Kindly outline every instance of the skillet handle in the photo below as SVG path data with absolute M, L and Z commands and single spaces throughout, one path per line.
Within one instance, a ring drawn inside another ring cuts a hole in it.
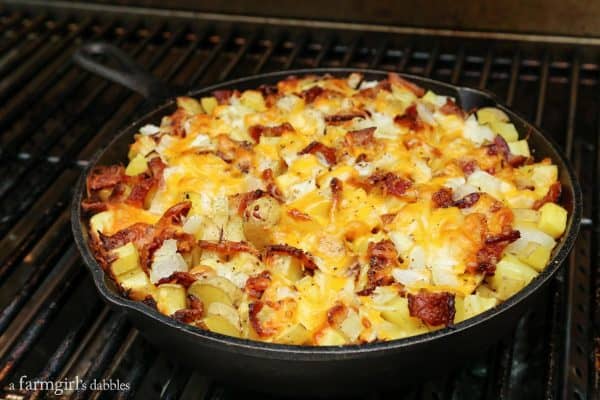
M 109 43 L 97 41 L 85 43 L 74 52 L 73 57 L 74 62 L 87 71 L 124 86 L 138 93 L 147 99 L 153 99 L 157 100 L 175 96 L 175 90 L 170 87 L 148 72 L 133 59 L 119 48 Z M 108 62 L 113 62 L 114 66 L 110 66 Z

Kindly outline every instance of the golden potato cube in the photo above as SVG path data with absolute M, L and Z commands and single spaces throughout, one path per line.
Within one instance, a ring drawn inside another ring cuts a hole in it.
M 128 272 L 135 269 L 141 269 L 140 264 L 138 251 L 132 242 L 131 242 L 113 250 L 113 251 L 117 257 L 117 259 L 111 263 L 111 269 L 115 277 Z
M 330 327 L 326 327 L 315 335 L 315 339 L 318 345 L 325 346 L 339 346 L 344 345 L 347 341 L 345 337 L 339 332 L 335 329 Z
M 491 107 L 486 107 L 478 110 L 476 114 L 477 115 L 477 119 L 480 124 L 489 124 L 493 122 L 510 122 L 509 117 L 501 110 L 497 108 Z
M 277 337 L 276 342 L 285 344 L 298 345 L 302 345 L 310 340 L 310 333 L 301 323 L 297 323 L 287 328 L 283 329 Z
M 241 104 L 258 112 L 262 112 L 266 111 L 266 107 L 264 99 L 262 93 L 258 91 L 254 90 L 245 90 L 241 96 L 240 101 Z
M 403 297 L 398 296 L 385 304 L 387 310 L 381 311 L 381 317 L 386 320 L 405 329 L 417 331 L 426 331 L 426 329 L 418 318 L 412 317 L 410 315 L 408 307 L 408 299 Z
M 104 211 L 93 215 L 90 219 L 90 228 L 91 234 L 95 235 L 99 232 L 105 232 L 112 226 L 113 222 L 113 213 L 110 211 Z
M 204 112 L 204 110 L 200 103 L 195 99 L 190 97 L 182 96 L 177 98 L 177 106 L 183 109 L 187 115 L 192 116 L 199 114 Z
M 194 282 L 188 289 L 188 293 L 193 295 L 200 299 L 204 304 L 205 307 L 209 307 L 213 303 L 220 303 L 232 305 L 238 304 L 242 296 L 242 291 L 230 281 L 228 279 L 218 276 L 211 276 Z
M 295 282 L 303 278 L 304 274 L 302 264 L 297 258 L 285 255 L 273 255 L 269 261 L 271 269 L 284 276 L 288 281 Z
M 508 122 L 492 121 L 489 125 L 492 130 L 493 131 L 504 138 L 508 142 L 514 142 L 518 140 L 519 136 L 517 131 L 515 127 L 512 123 Z
M 517 140 L 519 141 L 508 142 L 509 149 L 511 154 L 519 156 L 529 157 L 531 156 L 528 144 L 526 140 Z
M 124 290 L 128 291 L 130 298 L 134 300 L 143 300 L 149 295 L 153 296 L 156 292 L 156 288 L 150 281 L 148 276 L 141 268 L 137 268 L 116 277 L 117 281 Z
M 139 155 L 146 156 L 156 149 L 157 144 L 151 136 L 141 135 L 137 135 L 135 142 L 131 145 L 128 153 L 128 157 L 131 161 L 135 156 Z
M 157 307 L 160 312 L 166 315 L 171 315 L 177 311 L 186 308 L 186 290 L 182 285 L 169 283 L 165 284 L 158 285 L 157 298 Z
M 240 337 L 240 330 L 233 325 L 225 318 L 219 315 L 209 315 L 202 319 L 203 324 L 205 325 L 207 329 L 213 332 L 219 333 L 224 335 L 236 337 Z
M 143 155 L 138 154 L 130 161 L 124 173 L 129 176 L 135 176 L 143 173 L 148 170 L 148 165 L 147 161 Z
M 494 298 L 480 296 L 476 294 L 468 295 L 463 299 L 464 320 L 479 314 L 489 309 L 490 309 L 498 304 L 498 300 Z
M 521 261 L 517 257 L 510 255 L 505 255 L 497 264 L 495 274 L 489 281 L 491 288 L 495 290 L 498 298 L 505 300 L 526 286 L 538 273 L 533 269 Z
M 212 114 L 214 110 L 218 105 L 218 102 L 215 97 L 203 97 L 205 98 L 201 98 L 201 104 L 202 108 L 206 111 L 207 114 Z
M 542 271 L 547 265 L 551 255 L 552 247 L 544 246 L 534 242 L 530 242 L 523 251 L 523 255 L 519 255 L 519 258 L 538 271 Z
M 564 232 L 566 228 L 567 218 L 567 211 L 559 205 L 552 203 L 546 203 L 539 209 L 540 213 L 540 218 L 538 222 L 538 228 L 554 238 L 560 237 Z

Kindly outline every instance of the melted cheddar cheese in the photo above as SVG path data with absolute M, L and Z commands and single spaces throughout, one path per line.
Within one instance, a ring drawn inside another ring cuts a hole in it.
M 496 124 L 511 124 L 505 114 L 494 108 L 467 115 L 450 98 L 426 91 L 393 74 L 386 81 L 368 82 L 356 73 L 344 78 L 310 76 L 286 79 L 271 87 L 240 92 L 222 91 L 200 101 L 180 97 L 177 112 L 164 118 L 159 126 L 143 126 L 131 147 L 127 176 L 119 175 L 117 184 L 89 183 L 90 199 L 107 205 L 90 219 L 92 231 L 106 268 L 123 252 L 110 246 L 134 244 L 141 260 L 141 270 L 153 280 L 138 287 L 112 269 L 113 277 L 134 297 L 158 303 L 158 310 L 178 310 L 172 316 L 202 328 L 251 339 L 294 344 L 333 345 L 395 339 L 437 329 L 489 309 L 529 282 L 546 263 L 557 239 L 554 215 L 544 216 L 544 204 L 557 202 L 558 171 L 549 159 L 534 161 L 525 142 L 505 139 Z M 132 191 L 146 179 L 151 187 L 136 206 L 130 197 L 114 195 L 119 184 Z M 172 302 L 178 287 L 194 296 L 168 307 L 160 302 Z M 146 241 L 126 230 L 135 223 L 148 228 Z M 180 203 L 186 209 L 175 219 L 162 217 Z M 150 174 L 147 166 L 153 160 L 164 168 Z M 181 237 L 191 238 L 191 245 L 183 245 Z

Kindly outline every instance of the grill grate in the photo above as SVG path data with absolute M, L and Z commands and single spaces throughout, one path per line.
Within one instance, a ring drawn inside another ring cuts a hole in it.
M 170 18 L 144 10 L 103 8 L 97 12 L 71 5 L 69 11 L 56 7 L 34 12 L 26 6 L 0 6 L 0 177 L 0 333 L 0 394 L 25 397 L 18 389 L 19 376 L 54 380 L 77 376 L 88 381 L 110 377 L 132 385 L 128 392 L 95 392 L 92 398 L 181 398 L 232 399 L 253 396 L 220 384 L 176 364 L 146 342 L 119 314 L 109 310 L 99 299 L 71 241 L 67 210 L 74 182 L 96 149 L 107 143 L 116 130 L 148 105 L 139 97 L 72 66 L 69 55 L 83 40 L 104 39 L 119 45 L 157 75 L 177 85 L 200 86 L 240 76 L 279 69 L 346 66 L 404 71 L 454 83 L 488 89 L 544 128 L 573 161 L 583 187 L 587 228 L 582 231 L 566 267 L 556 277 L 544 299 L 524 317 L 513 334 L 461 369 L 433 381 L 407 387 L 402 393 L 405 399 L 510 398 L 597 398 L 600 394 L 598 368 L 600 361 L 600 276 L 597 270 L 598 252 L 599 196 L 600 156 L 599 80 L 600 48 L 588 45 L 450 37 L 430 34 L 358 32 L 350 29 L 314 29 L 307 25 L 237 23 L 221 18 L 211 20 L 181 13 Z M 372 398 L 398 398 L 398 393 L 375 393 Z M 44 397 L 47 393 L 37 391 L 28 398 Z M 89 393 L 78 392 L 75 397 L 87 398 Z

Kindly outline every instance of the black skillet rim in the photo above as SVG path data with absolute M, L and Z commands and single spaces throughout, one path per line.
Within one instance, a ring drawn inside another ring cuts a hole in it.
M 176 329 L 203 341 L 202 345 L 225 346 L 224 351 L 239 352 L 249 352 L 254 357 L 290 360 L 320 361 L 326 359 L 347 359 L 362 356 L 374 356 L 380 353 L 405 348 L 415 344 L 421 344 L 469 330 L 472 327 L 506 312 L 525 299 L 539 290 L 557 271 L 569 254 L 578 235 L 582 212 L 582 194 L 577 178 L 570 164 L 554 141 L 539 128 L 500 102 L 494 95 L 482 90 L 453 85 L 431 79 L 409 74 L 399 73 L 399 75 L 411 81 L 424 82 L 459 93 L 469 91 L 486 98 L 495 106 L 503 110 L 514 120 L 519 120 L 538 134 L 540 138 L 562 161 L 572 185 L 573 195 L 573 212 L 570 216 L 566 232 L 547 267 L 524 288 L 510 298 L 489 310 L 456 324 L 432 332 L 389 341 L 355 345 L 333 346 L 301 346 L 270 343 L 232 337 L 200 329 L 180 322 L 164 315 L 140 302 L 128 299 L 115 293 L 104 284 L 105 273 L 92 255 L 84 236 L 80 204 L 85 186 L 85 177 L 106 150 L 124 134 L 173 104 L 175 100 L 171 98 L 126 126 L 103 148 L 97 151 L 82 173 L 76 185 L 71 210 L 71 221 L 74 237 L 85 264 L 92 274 L 95 286 L 105 300 L 113 305 L 158 321 L 172 329 Z M 255 80 L 258 85 L 262 80 L 293 75 L 301 76 L 310 75 L 363 73 L 384 76 L 391 71 L 353 68 L 320 68 L 280 71 L 250 76 L 223 82 L 203 88 L 190 91 L 189 95 L 193 96 Z

